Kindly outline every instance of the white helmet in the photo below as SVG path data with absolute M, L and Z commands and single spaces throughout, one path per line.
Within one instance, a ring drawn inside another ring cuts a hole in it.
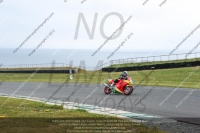
M 123 74 L 124 76 L 128 76 L 128 72 L 126 71 L 124 71 Z

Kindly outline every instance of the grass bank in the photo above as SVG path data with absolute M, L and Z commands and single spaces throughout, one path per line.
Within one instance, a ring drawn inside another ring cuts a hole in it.
M 200 61 L 200 58 L 194 58 L 190 59 L 186 59 L 178 60 L 164 61 L 159 61 L 145 62 L 135 63 L 131 63 L 117 64 L 106 67 L 104 68 L 114 68 L 127 67 L 136 66 L 140 66 L 155 65 L 159 64 L 174 63 L 178 63 L 189 62 Z
M 80 68 L 72 67 L 33 67 L 31 68 L 0 68 L 0 70 L 65 70 L 72 69 L 76 69 L 80 70 Z

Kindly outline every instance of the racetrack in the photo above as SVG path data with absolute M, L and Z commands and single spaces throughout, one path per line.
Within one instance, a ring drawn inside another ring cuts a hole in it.
M 121 94 L 117 94 L 105 95 L 103 91 L 104 85 L 99 85 L 98 89 L 96 84 L 91 84 L 87 87 L 84 85 L 78 87 L 73 84 L 72 83 L 64 86 L 60 83 L 52 83 L 49 86 L 48 83 L 31 83 L 9 82 L 4 82 L 0 87 L 0 93 L 11 95 L 17 95 L 35 97 L 58 100 L 62 100 L 68 98 L 70 99 L 70 102 L 82 103 L 92 105 L 98 105 L 102 107 L 114 108 L 120 110 L 125 110 L 130 112 L 167 117 L 167 118 L 180 119 L 184 121 L 193 123 L 200 124 L 199 117 L 200 119 L 200 90 L 196 89 L 186 89 L 180 88 L 175 91 L 174 88 L 166 87 L 162 87 L 142 86 L 136 87 L 132 94 L 126 97 L 126 96 Z

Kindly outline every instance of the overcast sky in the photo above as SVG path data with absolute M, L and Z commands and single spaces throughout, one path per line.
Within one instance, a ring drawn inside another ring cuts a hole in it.
M 20 49 L 32 48 L 36 48 L 45 37 L 53 30 L 55 31 L 40 48 L 69 49 L 97 49 L 102 45 L 105 40 L 100 33 L 100 26 L 104 17 L 108 14 L 114 12 L 121 14 L 125 22 L 131 15 L 133 17 L 128 21 L 119 37 L 113 40 L 108 41 L 102 49 L 103 50 L 117 48 L 124 39 L 131 33 L 134 35 L 119 49 L 122 50 L 155 50 L 164 50 L 171 51 L 185 38 L 194 30 L 196 31 L 184 41 L 175 52 L 185 49 L 192 50 L 200 41 L 200 29 L 195 29 L 200 23 L 200 0 L 168 0 L 160 6 L 159 6 L 164 0 L 150 0 L 145 2 L 145 0 L 86 0 L 82 5 L 80 0 L 68 0 L 66 3 L 65 0 L 4 0 L 0 4 L 0 48 L 17 48 L 29 35 L 53 13 L 55 14 L 43 25 L 44 26 L 39 28 L 35 34 L 34 33 Z M 77 22 L 79 13 L 83 13 L 89 28 L 91 32 L 92 29 L 95 13 L 98 13 L 97 22 L 95 28 L 94 38 L 90 40 L 82 21 L 81 22 L 77 40 L 74 39 L 77 26 Z M 107 18 L 104 25 L 103 30 L 107 36 L 109 36 L 120 27 L 120 20 L 118 16 L 112 15 Z M 200 48 L 195 49 L 196 53 Z

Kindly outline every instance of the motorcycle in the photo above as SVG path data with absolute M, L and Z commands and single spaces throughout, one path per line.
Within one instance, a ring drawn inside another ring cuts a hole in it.
M 108 79 L 108 84 L 104 83 L 105 87 L 104 90 L 105 94 L 118 93 L 126 95 L 130 95 L 133 91 L 134 90 L 133 88 L 133 84 L 132 80 L 128 81 L 130 80 L 119 79 L 117 83 L 115 84 L 113 79 Z

